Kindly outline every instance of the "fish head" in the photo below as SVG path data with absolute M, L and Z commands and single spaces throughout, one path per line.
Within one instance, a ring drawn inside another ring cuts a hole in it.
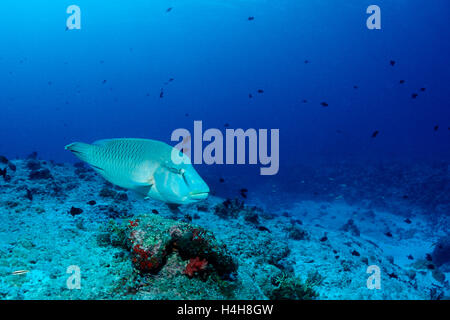
M 188 204 L 197 202 L 205 199 L 208 197 L 210 190 L 207 184 L 200 176 L 191 164 L 180 164 L 166 163 L 160 166 L 154 173 L 154 179 L 155 187 L 162 200 L 168 203 L 179 204 Z

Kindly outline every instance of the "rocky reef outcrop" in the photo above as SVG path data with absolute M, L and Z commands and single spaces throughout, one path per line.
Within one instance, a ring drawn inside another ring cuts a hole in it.
M 113 221 L 108 227 L 107 234 L 101 236 L 112 244 L 122 246 L 130 251 L 132 261 L 136 269 L 144 273 L 157 273 L 166 265 L 168 257 L 175 252 L 184 263 L 184 274 L 190 277 L 199 276 L 205 277 L 215 274 L 223 278 L 229 278 L 237 269 L 237 263 L 228 252 L 226 245 L 217 240 L 213 234 L 207 230 L 184 222 L 165 218 L 154 214 L 150 214 L 131 220 L 125 225 L 119 225 Z

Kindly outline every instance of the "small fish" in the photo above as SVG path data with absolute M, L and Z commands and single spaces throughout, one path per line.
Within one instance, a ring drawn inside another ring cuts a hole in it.
M 248 16 L 248 21 L 253 21 L 254 19 L 253 15 L 252 17 L 251 15 L 249 18 Z
M 414 93 L 411 95 L 412 99 L 416 99 L 418 96 L 418 94 L 416 93 Z
M 167 11 L 167 13 L 172 11 L 172 9 L 174 8 L 171 7 L 167 8 L 166 13 Z
M 164 94 L 163 89 L 161 89 L 159 97 L 162 98 L 164 97 Z
M 0 169 L 0 176 L 1 176 L 5 179 L 7 171 L 7 170 L 5 167 L 4 169 Z
M 321 102 L 321 106 L 324 107 L 328 107 L 329 106 L 327 102 Z
M 253 96 L 250 92 L 250 94 L 248 94 L 248 96 L 250 99 L 254 97 Z
M 356 85 L 353 86 L 354 89 L 358 89 L 359 87 Z
M 303 103 L 307 103 L 309 101 L 305 99 L 302 100 Z
M 103 79 L 102 84 L 106 84 L 107 80 L 104 80 Z
M 20 275 L 25 274 L 29 272 L 29 270 L 17 270 L 13 272 L 12 271 L 11 275 Z
M 436 125 L 434 127 L 434 131 L 438 131 L 439 127 L 440 126 Z
M 257 92 L 261 94 L 264 93 L 264 90 L 260 89 L 258 89 Z
M 307 64 L 309 63 L 309 60 L 305 60 L 304 63 Z
M 400 80 L 399 82 L 400 84 L 404 84 L 405 82 L 405 80 Z
M 423 87 L 419 89 L 421 90 L 420 91 L 424 92 L 427 90 L 425 89 L 427 88 Z
M 270 233 L 270 231 L 267 227 L 263 226 L 259 226 L 256 228 L 260 231 L 265 231 Z
M 69 213 L 73 216 L 79 215 L 79 214 L 83 213 L 83 210 L 81 208 L 77 208 L 72 206 Z
M 371 137 L 373 138 L 377 137 L 377 136 L 379 133 L 379 131 L 377 130 L 373 132 Z
M 225 122 L 224 127 L 229 127 L 229 125 L 230 124 L 226 123 Z
M 220 178 L 219 181 L 220 183 L 224 183 L 226 181 L 222 178 Z
M 26 189 L 26 193 L 25 198 L 29 199 L 31 201 L 33 200 L 33 196 L 32 192 L 28 189 Z
M 396 61 L 392 60 L 390 60 L 390 65 L 393 66 L 396 64 Z

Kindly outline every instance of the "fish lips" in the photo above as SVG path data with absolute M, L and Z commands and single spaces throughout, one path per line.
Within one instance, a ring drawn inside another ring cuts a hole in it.
M 190 192 L 188 198 L 193 201 L 199 201 L 203 200 L 207 198 L 209 194 L 209 191 L 203 191 L 201 192 Z

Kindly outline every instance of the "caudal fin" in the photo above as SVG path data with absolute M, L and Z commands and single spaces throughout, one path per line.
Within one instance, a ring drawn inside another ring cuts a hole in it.
M 65 149 L 70 151 L 81 160 L 86 162 L 89 163 L 90 153 L 90 152 L 93 147 L 94 146 L 84 143 L 79 142 L 75 142 L 65 146 Z

